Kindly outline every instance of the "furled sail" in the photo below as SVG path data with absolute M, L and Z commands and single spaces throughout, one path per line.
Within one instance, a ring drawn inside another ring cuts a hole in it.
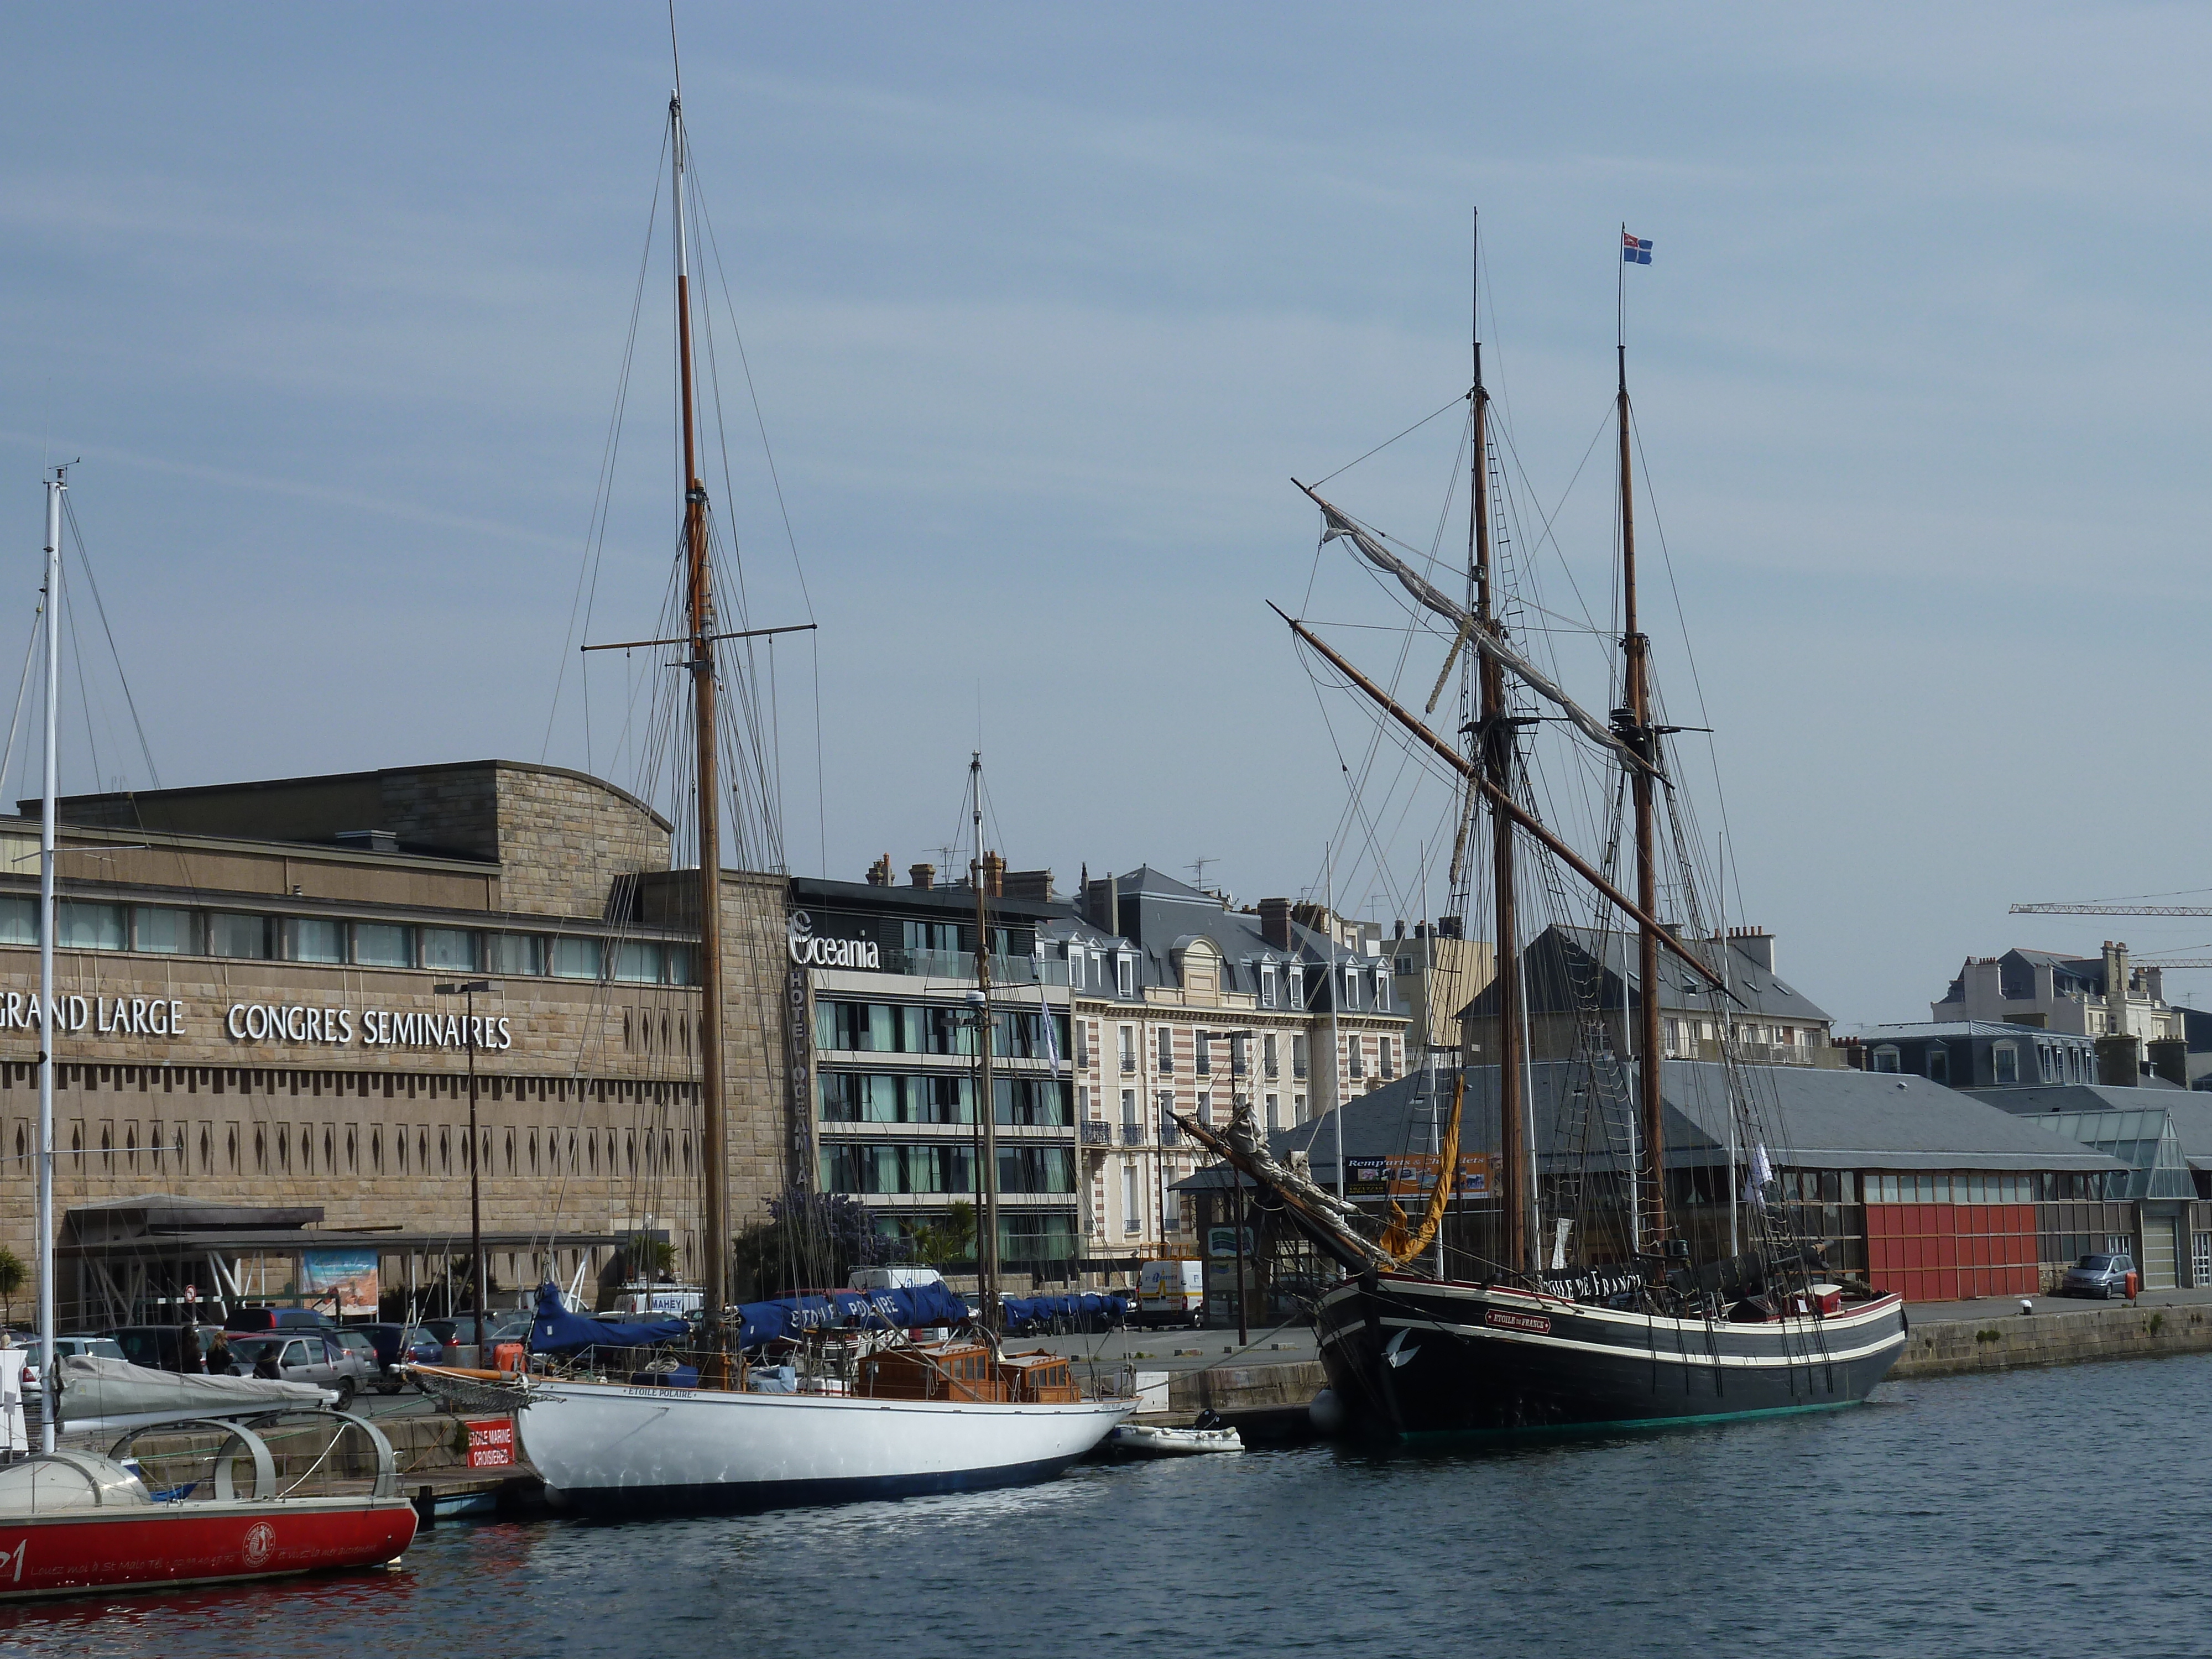
M 1385 1235 L 1381 1243 L 1401 1267 L 1411 1262 L 1428 1247 L 1437 1233 L 1457 1182 L 1465 1081 L 1463 1069 L 1455 1079 L 1453 1102 L 1446 1130 L 1442 1139 L 1437 1179 L 1419 1225 L 1408 1230 L 1401 1224 Z
M 1188 1134 L 1281 1200 L 1286 1217 L 1314 1243 L 1353 1272 L 1397 1266 L 1390 1255 L 1356 1229 L 1357 1209 L 1320 1188 L 1302 1172 L 1284 1166 L 1274 1156 L 1254 1122 L 1248 1101 L 1237 1106 L 1224 1138 L 1195 1119 L 1176 1113 L 1175 1120 Z
M 1559 709 L 1582 732 L 1632 769 L 1663 776 L 1597 719 L 1572 701 L 1548 676 L 1502 640 L 1475 625 L 1471 613 L 1421 576 L 1410 564 L 1384 547 L 1380 540 L 1309 487 L 1299 486 L 1322 510 L 1326 526 L 1323 540 L 1346 538 L 1370 564 L 1396 579 L 1419 604 L 1453 624 L 1462 635 Z

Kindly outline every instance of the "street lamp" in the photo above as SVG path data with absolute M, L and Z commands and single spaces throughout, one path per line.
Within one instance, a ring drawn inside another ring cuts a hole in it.
M 1249 1344 L 1244 1240 L 1244 1206 L 1242 1176 L 1231 1164 L 1231 1217 L 1234 1233 L 1237 1280 L 1236 1297 L 1240 1347 Z M 1249 1027 L 1237 1030 L 1205 1032 L 1200 1039 L 1209 1043 L 1217 1037 L 1225 1040 L 1231 1044 L 1231 1119 L 1233 1125 L 1237 1101 L 1237 1079 L 1240 1073 L 1237 1046 L 1240 1040 L 1249 1041 L 1254 1034 Z
M 481 1225 L 479 1138 L 477 1120 L 477 1030 L 473 1014 L 473 996 L 479 992 L 489 993 L 495 988 L 489 980 L 475 980 L 463 982 L 435 985 L 434 993 L 440 995 L 460 994 L 465 998 L 465 1030 L 467 1042 L 469 1097 L 468 1133 L 468 1161 L 471 1190 L 471 1313 L 475 1343 L 480 1349 L 484 1339 L 483 1292 L 485 1266 Z

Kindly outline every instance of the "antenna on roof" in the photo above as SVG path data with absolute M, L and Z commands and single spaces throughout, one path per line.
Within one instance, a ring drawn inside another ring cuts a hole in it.
M 1203 871 L 1207 865 L 1221 861 L 1218 857 L 1200 857 L 1182 867 L 1192 870 L 1194 876 L 1193 885 L 1203 891 Z

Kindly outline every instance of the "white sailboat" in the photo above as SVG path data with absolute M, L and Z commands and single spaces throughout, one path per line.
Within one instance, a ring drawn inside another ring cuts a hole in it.
M 747 1390 L 726 1328 L 730 1212 L 723 1159 L 704 1158 L 704 1346 L 697 1389 L 538 1376 L 495 1388 L 516 1407 L 520 1444 L 556 1504 L 587 1511 L 750 1509 L 981 1488 L 1047 1479 L 1090 1451 L 1133 1409 L 1131 1401 L 1082 1400 L 1052 1358 L 1003 1356 L 992 1338 L 934 1345 L 874 1344 L 851 1356 L 844 1376 L 794 1376 L 791 1393 Z M 719 639 L 713 605 L 707 495 L 696 459 L 693 355 L 684 181 L 688 161 L 679 82 L 670 105 L 676 234 L 676 307 L 684 459 L 686 635 L 659 644 L 688 647 L 697 762 L 702 1144 L 713 1149 L 726 1145 L 722 1067 L 715 643 Z M 995 1161 L 989 1153 L 988 1035 L 984 1038 L 983 1319 L 995 1327 Z M 988 1009 L 988 949 L 979 938 L 979 984 Z

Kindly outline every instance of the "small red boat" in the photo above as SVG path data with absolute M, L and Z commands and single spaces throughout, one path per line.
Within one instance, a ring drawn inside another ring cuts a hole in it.
M 162 1431 L 217 1430 L 226 1437 L 215 1453 L 212 1474 L 185 1492 L 156 1494 L 126 1455 L 137 1431 L 117 1443 L 111 1455 L 57 1449 L 0 1468 L 0 1601 L 138 1588 L 198 1585 L 395 1564 L 416 1535 L 416 1513 L 400 1491 L 389 1441 L 367 1420 L 337 1413 L 299 1415 L 337 1419 L 332 1434 L 364 1430 L 378 1455 L 378 1473 L 367 1492 L 304 1494 L 278 1486 L 275 1459 L 256 1428 L 240 1423 L 204 1421 L 159 1425 Z M 253 1471 L 252 1495 L 239 1496 L 230 1471 L 240 1457 L 250 1459 Z

